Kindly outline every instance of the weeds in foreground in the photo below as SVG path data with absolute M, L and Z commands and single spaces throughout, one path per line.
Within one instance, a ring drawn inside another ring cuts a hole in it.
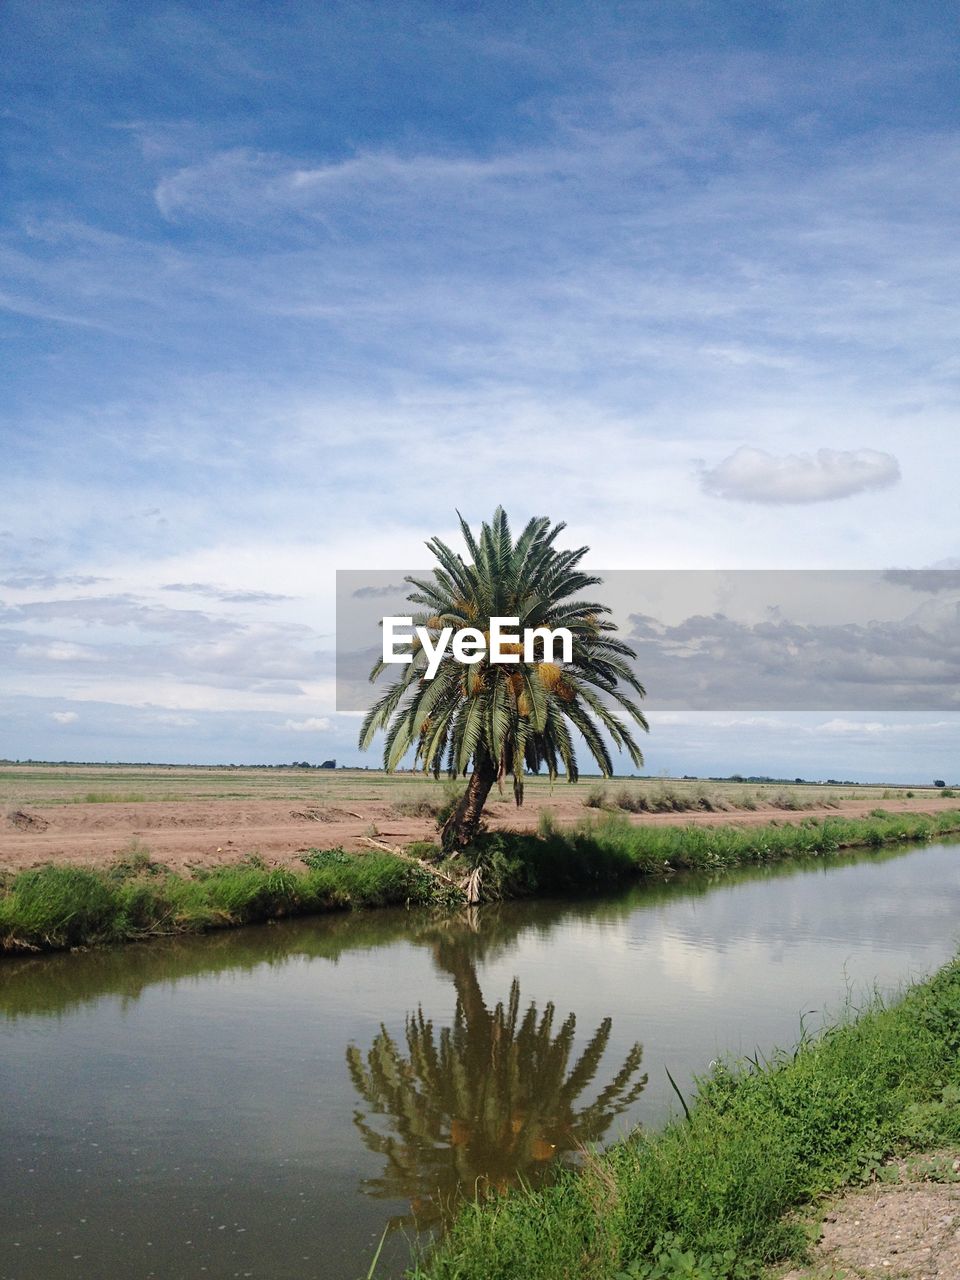
M 677 1243 L 677 1238 L 670 1232 L 656 1247 L 655 1255 L 650 1259 L 636 1259 L 624 1270 L 617 1273 L 615 1280 L 750 1280 L 757 1273 L 751 1264 L 738 1261 L 733 1249 L 698 1253 Z
M 960 1183 L 960 1160 L 951 1153 L 936 1153 L 931 1155 L 916 1155 L 908 1157 L 906 1161 L 907 1176 L 912 1180 L 954 1185 Z

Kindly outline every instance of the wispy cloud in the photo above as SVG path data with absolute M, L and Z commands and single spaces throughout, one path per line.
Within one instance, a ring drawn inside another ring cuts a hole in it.
M 37 589 L 49 590 L 64 587 L 88 587 L 107 581 L 102 577 L 94 575 L 73 574 L 59 575 L 51 573 L 20 573 L 0 580 L 0 586 L 16 590 Z
M 841 451 L 824 448 L 813 454 L 794 454 L 776 457 L 762 449 L 744 446 L 712 468 L 703 471 L 701 481 L 705 492 L 716 496 L 737 501 L 774 504 L 800 504 L 831 501 L 891 486 L 900 480 L 900 468 L 896 458 L 887 453 L 870 449 Z
M 326 732 L 331 729 L 333 723 L 329 717 L 308 717 L 302 720 L 287 719 L 280 728 L 297 733 L 311 733 Z
M 227 603 L 273 603 L 292 599 L 292 597 L 272 592 L 256 590 L 232 590 L 205 583 L 166 583 L 160 588 L 164 591 L 196 595 Z
M 217 733 L 218 749 L 330 713 L 333 570 L 418 562 L 429 534 L 456 539 L 455 506 L 476 522 L 504 501 L 516 521 L 540 511 L 565 519 L 605 566 L 931 564 L 959 550 L 942 513 L 954 504 L 955 417 L 960 409 L 955 230 L 960 123 L 949 87 L 957 41 L 923 13 L 879 5 L 823 26 L 797 5 L 759 32 L 722 6 L 661 6 L 638 25 L 611 7 L 560 3 L 549 17 L 524 2 L 503 13 L 469 5 L 442 22 L 427 8 L 288 5 L 282 22 L 220 6 L 155 14 L 92 3 L 63 12 L 55 32 L 36 7 L 14 0 L 10 21 L 37 68 L 36 88 L 10 87 L 9 215 L 0 229 L 0 306 L 13 377 L 2 414 L 4 484 L 0 566 L 4 691 L 15 697 L 77 698 L 91 745 L 125 734 L 179 735 L 183 751 Z M 794 503 L 817 501 L 817 521 L 799 524 Z M 897 522 L 885 519 L 900 457 Z M 19 703 L 16 734 L 30 738 L 32 719 Z M 54 732 L 59 700 L 35 720 Z
M 366 214 L 376 216 L 391 207 L 411 213 L 416 204 L 425 216 L 436 217 L 437 210 L 424 209 L 423 200 L 463 201 L 471 191 L 501 183 L 534 182 L 554 171 L 564 158 L 521 154 L 484 160 L 468 155 L 443 156 L 427 153 L 409 156 L 386 152 L 360 154 L 332 164 L 310 165 L 284 155 L 257 153 L 242 149 L 219 153 L 199 164 L 185 167 L 161 179 L 154 193 L 158 208 L 165 218 L 189 217 L 258 223 L 275 216 L 296 214 L 323 222 L 332 217 L 356 217 L 358 202 Z
M 407 595 L 411 589 L 409 585 L 401 582 L 389 584 L 382 586 L 369 586 L 361 587 L 352 592 L 353 597 L 357 599 L 387 598 Z
M 105 661 L 106 655 L 95 647 L 60 641 L 49 642 L 21 643 L 14 651 L 14 657 L 33 663 L 99 663 Z

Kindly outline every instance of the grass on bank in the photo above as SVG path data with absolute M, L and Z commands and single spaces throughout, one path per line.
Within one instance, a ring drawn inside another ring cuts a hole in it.
M 600 1155 L 590 1156 L 582 1172 L 563 1171 L 554 1185 L 538 1191 L 520 1191 L 463 1210 L 443 1242 L 409 1274 L 420 1280 L 565 1280 L 586 1276 L 607 1280 L 756 1280 L 771 1262 L 802 1255 L 808 1238 L 795 1209 L 849 1182 L 883 1176 L 885 1157 L 898 1148 L 928 1149 L 960 1140 L 960 959 L 928 981 L 910 988 L 900 1002 L 886 1007 L 878 1000 L 859 1016 L 768 1060 L 719 1067 L 699 1084 L 688 1118 L 678 1117 L 657 1135 L 637 1134 Z
M 758 807 L 794 811 L 841 807 L 841 792 L 821 792 L 799 791 L 795 788 L 775 787 L 752 788 L 734 787 L 728 784 L 712 787 L 703 783 L 677 785 L 664 781 L 659 783 L 636 786 L 623 785 L 612 792 L 606 785 L 594 785 L 588 791 L 583 803 L 587 808 L 643 813 L 756 811 Z
M 435 899 L 434 879 L 429 874 L 389 854 L 351 855 L 335 850 L 313 853 L 303 871 L 267 867 L 258 859 L 182 876 L 159 866 L 142 853 L 103 871 L 70 866 L 49 865 L 17 874 L 0 894 L 0 951 L 56 949 L 212 929 L 292 915 L 365 907 L 427 903 Z
M 807 818 L 799 821 L 746 826 L 641 826 L 632 824 L 625 815 L 613 814 L 572 828 L 556 826 L 548 814 L 542 814 L 538 836 L 498 832 L 483 836 L 473 856 L 484 864 L 485 884 L 506 897 L 522 897 L 545 892 L 566 892 L 586 887 L 599 889 L 632 878 L 674 871 L 702 871 L 827 854 L 848 848 L 879 847 L 890 843 L 923 840 L 960 831 L 960 809 L 930 814 L 890 814 L 878 808 L 865 818 Z
M 583 800 L 584 807 L 599 810 L 641 813 L 718 812 L 749 811 L 768 809 L 794 812 L 840 808 L 843 801 L 857 798 L 876 801 L 914 799 L 915 790 L 883 788 L 845 790 L 840 786 L 825 786 L 805 784 L 789 785 L 765 783 L 758 785 L 737 784 L 730 781 L 711 783 L 700 780 L 640 780 L 632 779 L 614 787 L 609 782 L 590 785 Z M 943 786 L 933 793 L 940 799 L 955 799 L 956 790 Z
M 348 854 L 341 850 L 314 851 L 304 856 L 304 869 L 269 868 L 259 859 L 181 876 L 152 861 L 141 848 L 105 871 L 52 864 L 0 880 L 0 952 L 58 949 L 218 928 L 292 915 L 387 905 L 453 905 L 459 901 L 459 892 L 418 865 L 388 853 Z M 616 814 L 573 829 L 558 829 L 545 817 L 538 835 L 493 832 L 464 854 L 459 867 L 481 865 L 486 896 L 510 898 L 609 889 L 630 879 L 681 870 L 709 870 L 831 853 L 838 850 L 929 838 L 960 830 L 959 808 L 931 815 L 875 813 L 864 819 L 832 818 L 752 827 L 641 827 Z M 433 845 L 411 845 L 412 855 L 436 854 Z

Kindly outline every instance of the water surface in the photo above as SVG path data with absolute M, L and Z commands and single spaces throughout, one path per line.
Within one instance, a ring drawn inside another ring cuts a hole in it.
M 521 1171 L 533 1182 L 544 1180 L 584 1142 L 610 1141 L 635 1124 L 659 1125 L 675 1103 L 666 1068 L 684 1091 L 714 1057 L 795 1042 L 802 1029 L 876 988 L 888 990 L 939 965 L 954 952 L 960 928 L 960 845 L 947 845 L 645 885 L 615 898 L 488 907 L 449 918 L 398 911 L 327 917 L 97 952 L 0 961 L 0 1278 L 8 1280 L 211 1276 L 347 1280 L 363 1274 L 385 1224 L 393 1223 L 379 1275 L 399 1274 L 416 1230 L 436 1230 L 459 1187 L 503 1188 Z

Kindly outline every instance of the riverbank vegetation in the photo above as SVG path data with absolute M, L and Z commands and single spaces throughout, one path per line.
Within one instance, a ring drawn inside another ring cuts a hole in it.
M 791 812 L 839 809 L 857 794 L 837 787 L 813 786 L 798 781 L 798 785 L 772 784 L 745 786 L 726 781 L 714 783 L 693 779 L 673 780 L 632 779 L 620 781 L 616 787 L 601 783 L 590 786 L 582 802 L 589 809 L 640 813 L 733 812 L 737 811 L 778 810 Z M 913 789 L 874 788 L 872 795 L 873 802 L 893 801 L 899 803 L 916 798 Z M 938 799 L 954 799 L 957 791 L 942 786 L 934 793 Z
M 663 872 L 709 870 L 801 857 L 817 856 L 848 848 L 875 847 L 900 841 L 923 840 L 960 831 L 960 808 L 932 814 L 889 813 L 878 808 L 865 818 L 808 818 L 797 821 L 753 825 L 675 826 L 634 825 L 623 815 L 614 814 L 570 828 L 558 828 L 543 814 L 537 837 L 494 832 L 477 842 L 475 856 L 488 865 L 485 882 L 499 884 L 506 896 L 517 897 L 532 893 L 573 890 L 586 884 L 598 887 L 635 876 L 650 876 Z
M 0 948 L 6 951 L 56 949 L 207 930 L 292 915 L 347 909 L 352 906 L 372 907 L 432 902 L 436 898 L 435 879 L 415 865 L 388 854 L 350 855 L 338 850 L 314 852 L 303 871 L 268 867 L 255 857 L 244 863 L 181 876 L 154 862 L 141 849 L 106 871 L 54 864 L 23 872 L 13 878 L 0 895 Z
M 711 786 L 702 782 L 684 785 L 662 780 L 641 787 L 622 784 L 614 790 L 603 784 L 591 786 L 583 802 L 587 808 L 643 813 L 755 811 L 761 807 L 791 811 L 840 808 L 840 795 L 831 792 L 791 787 L 768 787 L 764 789 L 729 786 Z
M 846 1183 L 883 1177 L 887 1155 L 899 1149 L 930 1149 L 960 1140 L 960 963 L 958 959 L 889 1006 L 879 1000 L 816 1037 L 804 1037 L 796 1050 L 719 1066 L 698 1084 L 697 1098 L 659 1134 L 638 1133 L 600 1155 L 589 1155 L 581 1171 L 566 1171 L 548 1188 L 513 1192 L 494 1201 L 465 1207 L 442 1243 L 410 1272 L 418 1280 L 565 1280 L 582 1274 L 610 1280 L 753 1280 L 767 1274 L 770 1262 L 802 1256 L 809 1237 L 796 1210 Z
M 349 854 L 341 850 L 314 850 L 303 856 L 304 870 L 270 867 L 254 856 L 243 863 L 178 875 L 154 861 L 145 847 L 134 848 L 107 871 L 54 863 L 0 879 L 0 950 L 10 952 L 69 948 L 205 930 L 294 915 L 385 905 L 454 905 L 464 898 L 459 879 L 464 869 L 481 869 L 487 897 L 516 898 L 608 889 L 638 877 L 662 876 L 677 871 L 715 871 L 730 867 L 829 854 L 840 850 L 927 839 L 960 831 L 960 808 L 932 814 L 875 812 L 863 819 L 832 818 L 745 827 L 636 826 L 618 814 L 571 828 L 557 828 L 545 817 L 538 835 L 496 832 L 479 837 L 473 848 L 438 866 L 431 845 L 412 845 L 408 851 Z

